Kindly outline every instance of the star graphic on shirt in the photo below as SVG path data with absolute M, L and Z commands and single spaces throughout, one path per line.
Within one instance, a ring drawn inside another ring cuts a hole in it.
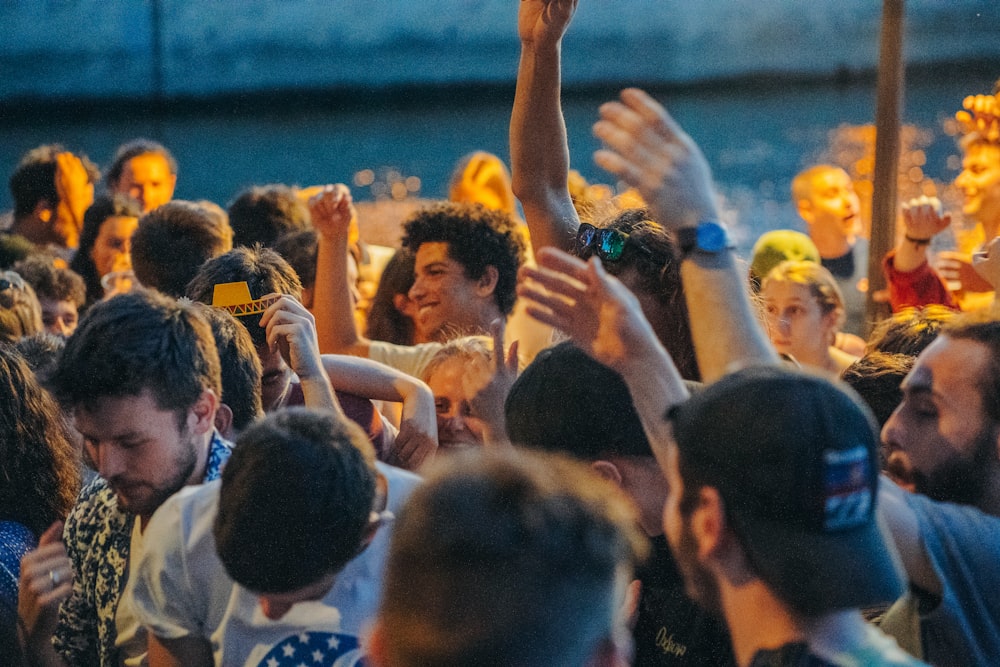
M 290 644 L 285 644 L 282 648 L 285 657 L 290 657 L 294 655 L 295 651 L 294 647 Z
M 298 635 L 298 639 L 300 643 L 304 644 L 308 644 L 309 642 L 309 637 L 308 633 L 304 632 L 303 632 Z
M 275 658 L 273 657 L 269 659 L 267 663 L 267 667 L 279 667 L 279 661 Z
M 321 663 L 324 657 L 323 652 L 317 649 L 313 651 L 312 655 L 313 661 L 317 663 Z
M 327 641 L 329 649 L 339 649 L 340 640 L 335 636 L 331 636 Z

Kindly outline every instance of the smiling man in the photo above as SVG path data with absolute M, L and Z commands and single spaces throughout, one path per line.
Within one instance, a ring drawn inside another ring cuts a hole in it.
M 167 148 L 157 142 L 146 139 L 137 139 L 120 146 L 107 173 L 108 190 L 113 194 L 124 194 L 136 200 L 142 206 L 143 214 L 171 201 L 174 194 L 177 176 L 177 162 Z

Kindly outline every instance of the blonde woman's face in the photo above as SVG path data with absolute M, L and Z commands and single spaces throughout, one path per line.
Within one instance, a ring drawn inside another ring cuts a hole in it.
M 764 303 L 769 335 L 772 343 L 779 353 L 793 355 L 800 363 L 811 364 L 827 355 L 827 350 L 836 331 L 837 312 L 833 311 L 824 315 L 818 301 L 812 294 L 808 286 L 785 280 L 769 279 L 765 283 L 761 293 Z

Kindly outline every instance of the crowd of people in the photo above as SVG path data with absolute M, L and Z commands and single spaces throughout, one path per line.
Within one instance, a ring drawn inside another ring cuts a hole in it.
M 709 166 L 698 146 L 655 99 L 635 88 L 599 107 L 597 164 L 633 190 L 616 199 L 573 174 L 560 102 L 561 42 L 576 9 L 576 0 L 521 0 L 517 28 L 522 47 L 510 126 L 510 170 L 495 156 L 478 152 L 459 161 L 448 200 L 430 203 L 403 220 L 400 248 L 374 247 L 360 240 L 360 220 L 347 185 L 259 185 L 237 194 L 229 205 L 173 199 L 179 168 L 167 147 L 144 138 L 122 144 L 106 171 L 53 143 L 26 153 L 9 180 L 15 204 L 0 238 L 0 532 L 0 658 L 4 664 L 54 666 L 300 665 L 811 665 L 1000 665 L 1000 594 L 991 582 L 1000 561 L 1000 312 L 992 302 L 1000 277 L 1000 94 L 974 95 L 963 101 L 962 215 L 977 226 L 976 246 L 931 254 L 930 242 L 957 218 L 930 197 L 901 203 L 898 243 L 883 261 L 893 316 L 866 323 L 867 255 L 858 196 L 846 171 L 833 165 L 813 165 L 794 178 L 791 195 L 806 231 L 778 230 L 761 236 L 749 257 L 738 257 L 723 225 Z

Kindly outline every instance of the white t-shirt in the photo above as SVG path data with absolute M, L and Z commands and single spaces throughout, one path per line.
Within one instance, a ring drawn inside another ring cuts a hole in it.
M 298 603 L 278 621 L 269 620 L 261 611 L 257 595 L 236 584 L 228 576 L 216 553 L 212 526 L 217 513 L 220 485 L 219 481 L 185 489 L 169 499 L 156 512 L 145 530 L 146 549 L 125 590 L 141 623 L 158 636 L 167 639 L 194 636 L 210 640 L 216 664 L 273 667 L 289 664 L 321 664 L 354 665 L 360 660 L 359 637 L 374 618 L 378 606 L 382 574 L 391 532 L 391 521 L 381 527 L 369 547 L 338 574 L 331 590 L 321 601 Z M 388 481 L 388 510 L 396 513 L 420 479 L 414 474 L 379 463 L 378 468 Z

